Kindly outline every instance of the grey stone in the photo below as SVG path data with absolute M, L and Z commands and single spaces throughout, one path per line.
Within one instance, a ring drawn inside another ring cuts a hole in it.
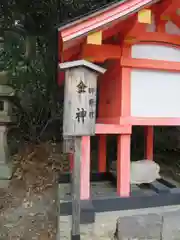
M 5 126 L 0 126 L 0 164 L 3 164 L 8 162 L 9 160 L 9 154 L 7 140 L 7 127 Z
M 0 96 L 0 101 L 1 105 L 0 112 L 0 122 L 3 123 L 10 122 L 14 122 L 14 120 L 15 116 L 13 116 L 12 107 L 12 103 L 7 99 L 1 97 L 1 94 Z
M 81 225 L 80 228 L 81 239 L 84 240 L 89 240 L 94 238 L 94 224 L 84 224 L 86 225 Z
M 14 96 L 15 94 L 15 92 L 13 88 L 7 85 L 0 85 L 0 96 Z
M 11 179 L 12 175 L 12 166 L 9 164 L 3 163 L 5 164 L 1 163 L 0 164 L 0 179 L 3 180 L 7 180 Z
M 0 74 L 0 84 L 2 85 L 7 84 L 8 80 L 8 72 L 6 71 L 1 71 Z M 1 43 L 1 39 L 0 37 L 0 41 Z
M 150 161 L 146 159 L 144 160 L 135 161 L 131 162 L 130 171 L 130 175 L 131 177 L 130 182 L 131 184 L 135 184 L 150 183 L 160 178 L 159 171 L 160 173 L 160 166 L 156 163 L 154 161 Z M 110 166 L 111 170 L 115 173 L 116 176 L 116 167 L 117 161 L 113 161 Z
M 8 149 L 7 138 L 7 127 L 5 126 L 0 126 L 0 179 L 6 180 L 4 179 L 10 179 L 12 175 L 12 167 L 10 162 L 10 158 Z
M 160 178 L 159 171 L 160 173 L 160 167 L 156 162 L 145 159 L 146 160 L 142 160 L 136 161 L 131 162 L 131 168 L 130 172 L 131 178 L 130 180 L 131 184 L 135 184 L 150 183 Z
M 134 239 L 139 239 L 143 240 L 148 239 L 160 240 L 161 236 L 162 224 L 162 218 L 160 215 L 154 214 L 149 214 L 145 215 L 138 215 L 127 217 L 122 217 L 118 219 L 117 226 L 117 240 Z
M 4 107 L 4 108 L 2 112 L 4 112 L 5 115 L 10 115 L 11 117 L 12 113 L 12 103 L 8 101 L 10 100 L 7 99 L 3 99 Z
M 172 213 L 168 213 L 164 214 L 163 219 L 163 223 L 162 236 L 162 240 L 180 240 L 180 211 L 179 211 Z
M 11 116 L 5 115 L 3 111 L 3 114 L 1 111 L 0 113 L 0 123 L 8 123 L 15 122 L 17 118 L 15 117 L 17 116 Z
M 131 210 L 111 212 L 100 213 L 96 213 L 96 220 L 94 224 L 85 225 L 81 225 L 81 236 L 82 240 L 143 240 L 147 239 L 156 240 L 169 240 L 173 239 L 177 240 L 180 239 L 180 234 L 178 230 L 179 226 L 180 205 L 176 206 L 172 206 L 152 208 Z M 59 225 L 57 239 L 58 240 L 66 239 L 71 240 L 70 234 L 71 224 L 71 216 L 59 216 Z M 116 230 L 116 224 L 117 226 L 117 237 L 115 238 L 114 234 Z M 164 218 L 164 226 L 162 226 L 163 222 Z M 163 229 L 163 234 L 161 233 Z
M 15 95 L 15 92 L 13 88 L 7 85 L 4 85 L 0 84 L 0 105 L 1 103 L 0 112 L 0 123 L 13 122 L 17 119 L 15 117 L 15 120 L 12 111 L 12 102 L 10 100 L 11 97 Z
M 118 212 L 107 212 L 105 213 L 96 213 L 94 228 L 94 235 L 98 238 L 96 239 L 101 239 L 101 238 L 105 240 L 106 238 L 110 239 L 114 239 L 113 238 L 116 228 L 116 223 L 119 216 Z
M 7 180 L 11 179 L 12 175 L 12 167 L 10 162 L 10 158 L 8 146 L 7 141 L 7 132 L 8 130 L 6 124 L 14 121 L 12 114 L 12 105 L 9 101 L 9 100 L 4 98 L 6 95 L 6 97 L 10 96 L 14 96 L 15 92 L 14 92 L 13 88 L 7 85 L 0 85 L 0 102 L 2 106 L 1 105 L 0 114 L 0 124 L 1 122 L 0 129 L 0 180 Z

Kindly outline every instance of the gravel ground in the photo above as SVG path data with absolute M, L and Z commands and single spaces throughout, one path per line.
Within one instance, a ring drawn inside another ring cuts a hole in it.
M 68 170 L 67 161 L 64 161 L 63 156 L 60 152 L 59 148 L 56 144 L 46 143 L 36 147 L 30 146 L 26 146 L 24 150 L 14 157 L 14 175 L 7 189 L 0 189 L 0 240 L 48 240 L 55 239 L 57 226 L 57 185 L 56 180 L 57 172 L 59 171 Z

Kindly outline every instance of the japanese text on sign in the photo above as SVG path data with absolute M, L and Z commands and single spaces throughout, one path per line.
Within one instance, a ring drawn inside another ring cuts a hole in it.
M 97 73 L 88 68 L 83 68 L 74 68 L 67 70 L 66 74 L 65 85 L 65 93 L 64 110 L 63 133 L 64 136 L 91 136 L 95 134 L 96 124 L 96 107 L 97 77 Z
M 85 118 L 89 116 L 90 120 L 91 119 L 95 118 L 95 113 L 94 109 L 96 106 L 96 99 L 92 98 L 90 98 L 89 101 L 89 106 L 90 110 L 88 114 L 87 115 L 87 110 L 83 108 L 78 107 L 77 110 L 76 115 L 76 119 L 79 124 L 80 122 L 84 124 L 85 120 Z M 87 86 L 86 86 L 82 80 L 81 80 L 77 86 L 76 85 L 78 94 L 86 93 Z M 88 88 L 88 93 L 92 95 L 94 95 L 96 93 L 96 89 L 91 87 Z
M 83 83 L 82 79 L 79 84 L 77 86 L 77 91 L 80 95 L 80 93 L 84 93 L 87 91 L 85 89 L 88 87 Z

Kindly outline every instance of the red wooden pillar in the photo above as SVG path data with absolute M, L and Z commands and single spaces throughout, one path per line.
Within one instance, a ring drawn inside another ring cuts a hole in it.
M 98 154 L 98 169 L 100 173 L 106 172 L 106 135 L 99 135 L 99 140 L 98 138 L 99 143 Z
M 128 135 L 123 134 L 118 136 L 117 156 L 117 192 L 119 196 L 124 197 L 128 197 L 130 194 L 130 149 L 131 135 L 127 134 Z
M 84 136 L 83 138 L 82 136 L 81 154 L 81 173 L 80 180 L 81 178 L 80 195 L 80 199 L 82 200 L 86 200 L 90 198 L 90 137 L 88 136 Z
M 145 129 L 145 159 L 152 160 L 153 160 L 153 151 L 154 135 L 154 130 L 152 126 L 146 126 Z
M 69 165 L 70 171 L 71 173 L 73 168 L 74 154 L 73 153 L 70 153 L 68 157 L 69 157 Z
M 117 192 L 119 196 L 124 197 L 128 197 L 130 194 L 130 155 L 131 135 L 129 134 L 122 134 L 118 136 L 117 157 Z M 121 84 L 120 85 L 120 98 L 121 96 L 120 116 L 122 119 L 130 116 L 130 77 L 131 69 L 122 67 L 121 71 L 121 75 L 119 80 Z M 125 54 L 129 54 L 128 49 L 125 49 Z

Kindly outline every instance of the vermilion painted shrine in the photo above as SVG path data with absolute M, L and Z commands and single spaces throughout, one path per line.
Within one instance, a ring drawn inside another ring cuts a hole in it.
M 99 65 L 107 69 L 106 73 L 99 76 L 98 83 L 99 95 L 98 114 L 96 122 L 96 134 L 99 140 L 98 174 L 90 174 L 90 136 L 83 136 L 82 141 L 81 164 L 81 200 L 92 200 L 95 210 L 98 205 L 97 201 L 92 199 L 90 195 L 90 178 L 110 175 L 106 167 L 106 137 L 110 134 L 116 134 L 118 139 L 117 148 L 117 193 L 120 199 L 131 199 L 130 172 L 130 147 L 132 130 L 132 126 L 144 126 L 146 139 L 145 159 L 153 160 L 153 126 L 180 126 L 180 96 L 179 92 L 180 86 L 180 2 L 176 0 L 127 0 L 120 1 L 90 15 L 81 18 L 59 28 L 59 63 L 79 60 L 83 59 Z M 171 204 L 179 203 L 179 192 L 171 189 L 166 191 L 169 195 L 167 202 L 162 204 Z M 64 74 L 59 72 L 58 83 L 62 84 L 64 80 Z M 109 195 L 109 200 L 104 200 L 108 204 L 113 205 Z M 164 197 L 159 195 L 159 201 L 163 201 Z M 155 201 L 152 197 L 151 202 Z M 157 205 L 161 205 L 158 201 Z

